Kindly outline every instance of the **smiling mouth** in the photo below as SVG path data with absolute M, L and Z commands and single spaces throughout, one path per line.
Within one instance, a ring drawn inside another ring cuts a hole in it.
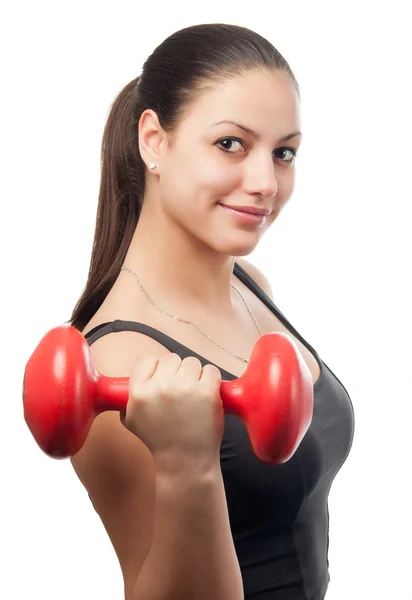
M 222 207 L 222 208 L 233 216 L 237 221 L 239 223 L 246 225 L 250 225 L 254 226 L 262 224 L 266 218 L 266 214 L 253 214 L 249 212 L 237 210 L 223 204 L 219 203 L 217 204 Z
M 218 204 L 226 208 L 239 212 L 255 215 L 264 216 L 268 216 L 273 212 L 269 209 L 263 209 L 255 207 L 249 206 L 236 206 L 226 205 L 220 202 Z

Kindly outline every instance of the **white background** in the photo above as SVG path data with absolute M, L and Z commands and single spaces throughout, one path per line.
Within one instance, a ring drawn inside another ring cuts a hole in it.
M 352 452 L 336 478 L 330 494 L 330 585 L 326 600 L 412 599 L 410 583 L 411 557 L 410 469 L 411 371 L 411 213 L 411 35 L 406 2 L 271 2 L 170 3 L 148 2 L 14 2 L 1 16 L 2 91 L 1 96 L 1 254 L 3 338 L 1 367 L 3 382 L 1 443 L 1 561 L 0 596 L 12 600 L 31 598 L 46 600 L 123 600 L 123 583 L 117 559 L 103 527 L 69 461 L 54 461 L 39 450 L 23 419 L 21 389 L 25 364 L 44 332 L 68 319 L 87 279 L 98 194 L 101 138 L 108 109 L 118 91 L 139 73 L 144 60 L 164 38 L 182 27 L 204 22 L 223 22 L 250 27 L 269 39 L 287 59 L 301 87 L 303 140 L 297 164 L 296 188 L 289 205 L 250 258 L 269 277 L 278 307 L 345 384 L 355 407 L 356 429 Z

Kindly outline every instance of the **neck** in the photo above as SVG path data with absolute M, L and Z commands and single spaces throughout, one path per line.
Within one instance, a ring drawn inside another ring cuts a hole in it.
M 198 312 L 231 316 L 235 315 L 235 307 L 239 305 L 236 291 L 231 288 L 232 276 L 235 261 L 234 257 L 217 253 L 197 239 L 191 237 L 189 232 L 183 230 L 175 223 L 167 223 L 157 215 L 155 220 L 142 210 L 141 215 L 123 264 L 138 275 L 141 285 L 145 288 L 156 304 L 172 313 L 174 306 L 180 314 L 187 308 L 190 314 Z M 130 291 L 135 286 L 137 294 L 142 293 L 136 280 L 130 284 L 130 279 L 135 279 L 128 273 L 121 271 L 121 276 Z

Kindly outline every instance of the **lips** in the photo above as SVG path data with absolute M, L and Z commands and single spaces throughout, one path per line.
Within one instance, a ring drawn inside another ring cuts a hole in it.
M 250 207 L 238 206 L 228 205 L 221 203 L 217 203 L 225 207 L 240 212 L 250 214 L 263 216 L 267 216 L 272 212 L 268 209 L 262 209 L 255 207 Z

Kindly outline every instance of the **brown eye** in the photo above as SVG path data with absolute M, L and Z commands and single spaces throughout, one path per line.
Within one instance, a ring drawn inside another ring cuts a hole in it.
M 297 156 L 297 152 L 295 148 L 289 147 L 283 147 L 285 148 L 281 148 L 274 153 L 280 153 L 282 154 L 290 152 L 293 155 L 288 159 L 286 159 L 282 157 L 280 157 L 283 162 L 288 163 L 292 163 L 293 161 Z
M 235 154 L 235 152 L 233 149 L 236 144 L 240 144 L 245 151 L 245 143 L 241 139 L 234 137 L 225 137 L 227 138 L 222 138 L 214 144 L 219 147 L 225 152 Z M 292 164 L 297 155 L 297 150 L 292 147 L 284 147 L 280 148 L 274 152 L 274 156 L 279 158 L 286 164 Z M 289 152 L 289 158 L 284 158 L 285 154 L 288 156 Z M 282 155 L 284 156 L 275 156 L 278 154 Z
M 223 139 L 217 141 L 216 144 L 217 145 L 221 147 L 223 151 L 230 153 L 234 153 L 232 149 L 236 143 L 240 144 L 244 149 L 244 145 L 243 143 L 240 139 L 232 137 L 227 137 L 229 138 L 221 138 Z

